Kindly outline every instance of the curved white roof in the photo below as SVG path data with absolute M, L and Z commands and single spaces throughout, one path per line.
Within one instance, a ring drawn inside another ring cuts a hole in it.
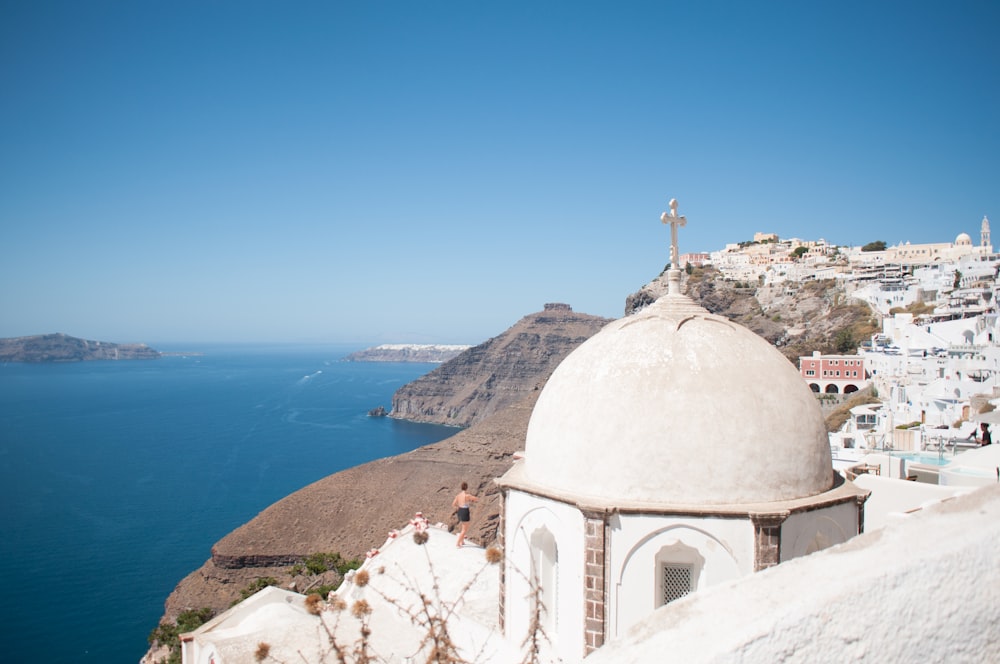
M 971 237 L 967 234 L 963 232 L 957 236 L 954 245 L 970 246 L 972 243 Z
M 709 312 L 681 294 L 669 294 L 639 313 L 613 322 L 570 354 L 553 373 L 535 407 L 527 430 L 524 473 L 537 487 L 584 496 L 598 505 L 630 502 L 708 505 L 759 503 L 809 497 L 830 490 L 833 480 L 830 450 L 821 409 L 796 368 L 765 340 L 741 326 Z

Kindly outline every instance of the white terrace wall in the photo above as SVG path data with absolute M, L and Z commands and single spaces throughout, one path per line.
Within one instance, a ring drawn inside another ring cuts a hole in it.
M 818 663 L 851 661 L 980 663 L 1000 661 L 1000 641 L 997 630 L 1000 619 L 1000 556 L 996 555 L 1000 534 L 1000 485 L 981 489 L 926 509 L 840 545 L 698 593 L 660 608 L 621 639 L 610 642 L 587 658 L 587 664 L 610 664 L 625 661 L 699 662 L 766 662 L 789 661 Z

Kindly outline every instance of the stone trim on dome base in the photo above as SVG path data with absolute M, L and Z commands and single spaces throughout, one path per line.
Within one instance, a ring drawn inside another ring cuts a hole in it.
M 859 512 L 863 512 L 863 504 L 871 493 L 860 489 L 831 469 L 832 479 L 831 488 L 817 495 L 789 500 L 762 503 L 697 505 L 663 502 L 610 501 L 581 494 L 555 490 L 532 481 L 526 476 L 523 459 L 514 463 L 510 470 L 501 477 L 494 480 L 502 490 L 516 489 L 537 496 L 572 505 L 585 514 L 639 513 L 644 514 L 703 517 L 740 518 L 764 518 L 812 511 L 843 503 L 854 502 L 858 505 Z

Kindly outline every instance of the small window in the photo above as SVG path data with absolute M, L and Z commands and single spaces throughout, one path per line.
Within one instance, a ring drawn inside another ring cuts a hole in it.
M 662 568 L 662 580 L 663 590 L 662 603 L 666 604 L 682 597 L 688 594 L 692 591 L 692 566 L 679 564 L 665 564 Z

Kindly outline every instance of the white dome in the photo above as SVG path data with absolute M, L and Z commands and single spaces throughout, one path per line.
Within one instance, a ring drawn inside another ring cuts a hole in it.
M 709 312 L 682 295 L 668 294 L 641 312 L 613 322 L 570 354 L 555 370 L 539 398 L 527 429 L 524 471 L 531 483 L 548 490 L 584 496 L 596 505 L 634 502 L 668 504 L 730 505 L 789 500 L 817 495 L 833 487 L 831 456 L 823 417 L 816 399 L 794 366 L 766 341 L 745 328 Z
M 960 233 L 956 238 L 954 245 L 967 246 L 971 246 L 972 242 L 971 238 L 968 234 L 964 233 Z

